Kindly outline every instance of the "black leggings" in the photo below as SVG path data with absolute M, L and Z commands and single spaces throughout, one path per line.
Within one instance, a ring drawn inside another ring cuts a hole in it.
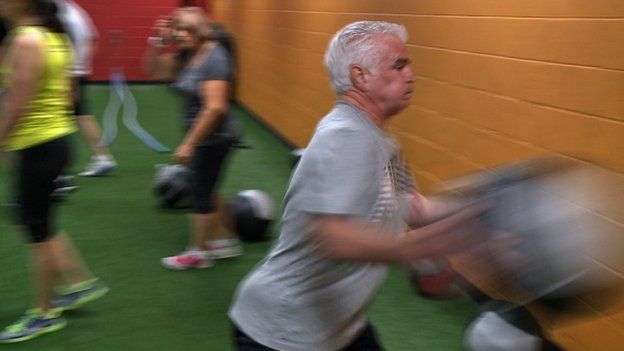
M 194 212 L 201 214 L 211 213 L 216 211 L 216 206 L 214 192 L 221 175 L 225 162 L 230 151 L 231 146 L 230 142 L 219 143 L 219 144 L 196 147 L 191 165 L 193 172 L 193 178 L 192 185 L 195 201 Z
M 85 115 L 89 115 L 89 111 L 87 110 L 86 101 L 86 79 L 82 77 L 79 77 L 76 89 L 78 89 L 78 95 L 74 101 L 74 113 L 76 117 Z
M 348 346 L 341 351 L 384 351 L 378 340 L 374 327 L 369 323 L 358 337 Z M 260 344 L 251 338 L 234 325 L 234 333 L 235 349 L 239 351 L 277 351 L 275 350 Z
M 62 137 L 48 142 L 18 151 L 16 168 L 17 174 L 17 194 L 19 217 L 20 221 L 27 229 L 30 241 L 33 243 L 44 242 L 57 232 L 52 219 L 52 207 L 53 202 L 51 195 L 54 189 L 53 182 L 58 177 L 69 162 L 69 137 Z

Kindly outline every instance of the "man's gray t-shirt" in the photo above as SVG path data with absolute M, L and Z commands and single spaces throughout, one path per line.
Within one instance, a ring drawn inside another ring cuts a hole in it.
M 412 184 L 397 153 L 395 142 L 358 109 L 340 100 L 336 107 L 320 122 L 293 175 L 285 199 L 280 235 L 268 256 L 245 280 L 238 289 L 230 315 L 235 324 L 244 332 L 259 343 L 278 350 L 298 351 L 311 350 L 339 350 L 354 340 L 366 325 L 365 311 L 387 274 L 387 267 L 382 264 L 352 262 L 332 260 L 317 250 L 311 236 L 312 229 L 309 214 L 330 215 L 342 215 L 369 220 L 372 226 L 379 226 L 380 232 L 403 233 L 406 227 L 399 214 L 398 206 L 399 198 L 403 193 L 411 190 Z

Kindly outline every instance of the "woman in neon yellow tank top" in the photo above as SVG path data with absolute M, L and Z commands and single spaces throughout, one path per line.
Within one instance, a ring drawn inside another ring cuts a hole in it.
M 4 42 L 4 54 L 2 66 L 2 84 L 6 91 L 2 99 L 2 116 L 0 120 L 0 150 L 13 152 L 17 185 L 18 210 L 23 230 L 27 233 L 33 250 L 37 289 L 36 299 L 33 306 L 17 322 L 0 331 L 0 343 L 11 343 L 23 341 L 63 328 L 67 322 L 60 316 L 63 309 L 73 308 L 102 296 L 108 289 L 89 272 L 67 236 L 55 228 L 51 214 L 53 182 L 69 162 L 69 152 L 68 135 L 74 132 L 76 128 L 70 115 L 71 87 L 67 69 L 73 57 L 71 45 L 55 14 L 56 8 L 53 0 L 0 0 L 0 16 L 12 23 L 13 28 Z M 62 278 L 68 286 L 57 289 Z

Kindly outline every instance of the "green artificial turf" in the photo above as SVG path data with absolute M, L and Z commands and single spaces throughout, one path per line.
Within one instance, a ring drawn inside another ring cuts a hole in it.
M 159 258 L 176 253 L 185 247 L 187 240 L 187 222 L 183 212 L 157 209 L 152 187 L 155 164 L 171 162 L 171 154 L 156 152 L 146 146 L 123 126 L 120 113 L 118 118 L 119 134 L 111 148 L 120 166 L 113 176 L 98 178 L 75 178 L 80 187 L 59 209 L 59 222 L 73 239 L 94 273 L 103 279 L 112 289 L 107 296 L 79 310 L 65 313 L 69 325 L 62 331 L 46 335 L 24 343 L 1 347 L 14 350 L 87 350 L 91 351 L 128 350 L 231 350 L 231 327 L 226 314 L 236 285 L 265 254 L 271 243 L 245 243 L 245 256 L 233 260 L 220 261 L 211 269 L 180 272 L 167 271 L 160 266 Z M 413 293 L 404 273 L 395 267 L 372 307 L 371 318 L 388 350 L 463 350 L 461 341 L 463 330 L 472 316 L 474 305 L 465 299 L 443 302 L 424 300 Z M 291 171 L 290 149 L 239 107 L 234 111 L 245 132 L 245 141 L 252 148 L 235 150 L 220 189 L 223 195 L 230 197 L 244 189 L 260 189 L 270 194 L 279 208 Z M 21 237 L 10 224 L 10 210 L 0 205 L 0 327 L 15 321 L 33 298 L 32 278 L 30 274 L 28 250 Z M 179 118 L 180 106 L 177 98 L 166 86 L 150 85 L 133 85 L 132 90 L 138 106 L 138 119 L 141 125 L 160 142 L 174 149 L 182 135 Z M 109 91 L 106 85 L 95 85 L 88 88 L 88 103 L 100 119 L 108 101 Z M 76 135 L 73 173 L 83 170 L 88 158 L 87 148 L 80 137 Z M 6 164 L 0 167 L 0 204 L 8 200 L 9 179 Z

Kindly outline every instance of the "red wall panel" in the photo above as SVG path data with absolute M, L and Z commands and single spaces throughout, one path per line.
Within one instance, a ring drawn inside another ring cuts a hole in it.
M 152 34 L 151 29 L 155 19 L 160 15 L 169 15 L 176 7 L 189 2 L 181 0 L 109 0 L 105 1 L 99 0 L 74 0 L 89 13 L 100 35 L 99 45 L 94 60 L 94 73 L 90 80 L 108 80 L 111 70 L 117 67 L 122 68 L 128 81 L 138 81 L 150 79 L 142 71 L 141 65 L 147 37 Z M 212 0 L 195 0 L 193 4 L 205 6 L 210 15 Z

